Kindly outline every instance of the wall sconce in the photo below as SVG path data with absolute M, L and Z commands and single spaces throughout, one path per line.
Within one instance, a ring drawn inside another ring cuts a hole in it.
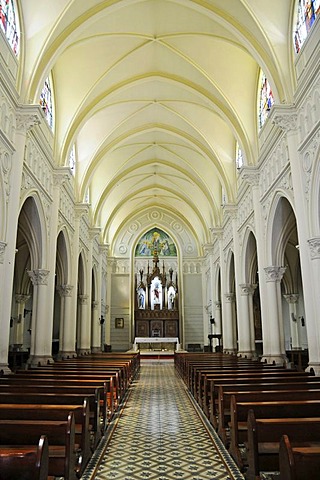
M 23 315 L 25 319 L 26 315 L 30 313 L 31 314 L 32 314 L 32 310 L 24 309 L 24 314 Z
M 100 325 L 103 325 L 105 321 L 105 319 L 102 315 L 99 320 Z
M 211 325 L 215 324 L 215 319 L 212 317 L 210 317 L 210 321 Z

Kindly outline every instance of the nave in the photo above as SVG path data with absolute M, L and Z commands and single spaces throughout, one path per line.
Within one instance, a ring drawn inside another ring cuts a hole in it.
M 121 410 L 108 429 L 111 433 L 102 442 L 80 480 L 135 480 L 144 479 L 171 480 L 175 479 L 188 480 L 239 480 L 244 478 L 223 446 L 220 440 L 191 398 L 183 382 L 178 375 L 171 361 L 158 359 L 160 360 L 142 360 L 140 372 L 131 386 L 126 400 Z

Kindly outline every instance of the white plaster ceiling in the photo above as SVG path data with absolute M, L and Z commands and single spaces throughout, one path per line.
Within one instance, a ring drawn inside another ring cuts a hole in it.
M 180 224 L 193 233 L 200 255 L 203 245 L 211 241 L 210 227 L 220 227 L 222 219 L 221 188 L 226 192 L 228 204 L 234 202 L 237 194 L 237 173 L 235 163 L 236 140 L 241 144 L 247 165 L 255 165 L 258 155 L 258 132 L 256 115 L 258 76 L 261 67 L 268 77 L 276 102 L 291 103 L 294 84 L 292 34 L 295 0 L 108 0 L 21 0 L 23 69 L 21 73 L 21 96 L 23 101 L 37 102 L 44 81 L 51 71 L 55 98 L 55 159 L 59 165 L 67 165 L 70 148 L 75 142 L 77 159 L 75 184 L 77 201 L 82 202 L 89 188 L 93 227 L 102 227 L 102 240 L 113 246 L 120 235 L 142 211 L 166 211 Z

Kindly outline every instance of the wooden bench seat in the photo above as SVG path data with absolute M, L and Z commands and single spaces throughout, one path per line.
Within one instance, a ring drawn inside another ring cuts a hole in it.
M 249 383 L 248 382 L 240 383 L 241 382 L 236 383 L 232 382 L 228 383 L 223 383 L 215 382 L 213 386 L 213 394 L 210 398 L 209 405 L 203 409 L 205 413 L 214 427 L 218 428 L 218 399 L 224 403 L 224 408 L 230 408 L 230 404 L 226 405 L 224 401 L 223 392 L 231 392 L 235 393 L 245 391 L 282 390 L 309 390 L 320 389 L 320 377 L 312 377 L 310 378 L 306 378 L 305 381 L 297 381 L 289 380 L 284 382 L 283 379 L 272 379 L 270 382 L 267 378 L 261 382 L 257 381 Z
M 320 409 L 320 400 L 287 400 L 238 402 L 235 395 L 231 395 L 230 443 L 229 452 L 236 462 L 239 468 L 243 468 L 243 461 L 239 445 L 247 442 L 247 418 L 250 408 L 254 411 L 255 418 L 299 418 L 318 417 Z
M 100 391 L 96 390 L 95 394 L 83 396 L 75 393 L 71 394 L 61 393 L 58 395 L 55 393 L 44 393 L 36 392 L 30 393 L 22 391 L 9 392 L 4 392 L 0 390 L 0 405 L 17 404 L 48 405 L 73 405 L 82 406 L 85 398 L 89 405 L 89 413 L 90 411 L 89 424 L 93 432 L 93 440 L 92 438 L 93 448 L 96 448 L 103 434 L 103 428 L 102 424 L 103 420 L 100 413 Z
M 74 416 L 71 411 L 65 421 L 25 420 L 0 420 L 0 444 L 11 445 L 19 445 L 37 443 L 40 436 L 45 435 L 47 436 L 49 448 L 49 458 L 48 475 L 56 477 L 64 477 L 64 480 L 77 480 L 76 470 L 77 468 L 77 458 L 76 454 L 78 447 L 75 441 L 75 429 Z
M 41 435 L 38 443 L 34 445 L 5 445 L 7 444 L 0 445 L 0 480 L 47 480 L 48 476 L 49 458 L 48 441 L 46 435 Z
M 292 446 L 288 436 L 285 435 L 281 438 L 279 452 L 279 458 L 280 480 L 318 480 L 320 471 L 320 446 L 304 447 L 306 446 Z
M 230 419 L 231 411 L 230 413 L 231 400 L 232 396 L 236 403 L 243 402 L 269 402 L 301 400 L 320 400 L 320 389 L 308 390 L 309 389 L 297 390 L 292 389 L 276 390 L 254 390 L 231 392 L 221 392 L 221 387 L 218 402 L 218 434 L 222 441 L 226 444 L 226 429 L 230 423 Z
M 245 475 L 247 480 L 256 480 L 260 478 L 260 471 L 279 471 L 279 449 L 281 436 L 285 434 L 289 436 L 294 445 L 305 446 L 320 446 L 320 417 L 304 418 L 284 418 L 256 419 L 253 410 L 249 410 L 247 423 L 248 435 L 248 440 L 246 444 L 247 460 L 248 466 Z
M 89 401 L 85 398 L 82 406 L 74 405 L 47 405 L 39 404 L 35 405 L 29 404 L 0 404 L 0 420 L 45 420 L 61 421 L 65 420 L 70 412 L 73 413 L 75 421 L 75 439 L 77 444 L 79 444 L 78 461 L 76 469 L 78 474 L 81 475 L 85 468 L 92 454 L 94 441 L 92 432 L 89 425 Z M 92 442 L 91 440 L 92 433 Z

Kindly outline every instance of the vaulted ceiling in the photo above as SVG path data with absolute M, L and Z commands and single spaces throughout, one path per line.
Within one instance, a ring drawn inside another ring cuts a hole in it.
M 258 159 L 257 92 L 260 68 L 264 71 L 271 85 L 276 103 L 291 103 L 295 81 L 293 65 L 292 27 L 296 0 L 55 0 L 21 0 L 22 40 L 21 99 L 37 103 L 45 78 L 52 73 L 55 107 L 54 153 L 57 164 L 67 166 L 70 149 L 75 143 L 77 160 L 75 178 L 77 201 L 82 202 L 89 190 L 93 226 L 101 226 L 103 240 L 111 245 L 132 222 L 148 212 L 161 212 L 163 219 L 168 218 L 192 232 L 200 255 L 202 246 L 210 241 L 210 228 L 220 226 L 222 218 L 221 195 L 223 189 L 229 203 L 235 202 L 237 192 L 237 174 L 235 162 L 236 140 L 241 145 L 247 165 L 254 165 Z M 166 229 L 172 232 L 172 223 Z

